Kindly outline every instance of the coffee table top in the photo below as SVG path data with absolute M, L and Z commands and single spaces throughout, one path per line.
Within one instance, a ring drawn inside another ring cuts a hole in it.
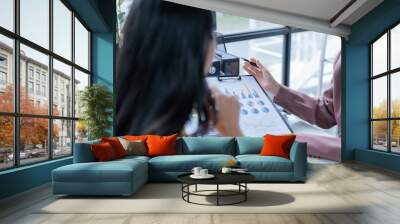
M 248 173 L 229 173 L 225 174 L 219 173 L 212 173 L 215 177 L 211 179 L 194 179 L 189 176 L 193 173 L 188 173 L 186 174 L 178 175 L 177 180 L 183 183 L 190 184 L 227 184 L 246 183 L 251 182 L 255 180 L 254 176 Z

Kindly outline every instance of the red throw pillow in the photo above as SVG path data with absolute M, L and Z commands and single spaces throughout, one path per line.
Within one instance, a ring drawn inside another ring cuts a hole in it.
M 91 147 L 91 149 L 97 161 L 103 162 L 104 161 L 108 161 L 112 160 L 117 159 L 117 157 L 113 148 L 111 144 L 107 142 L 103 142 L 103 143 L 96 144 L 92 144 Z
M 107 142 L 111 145 L 114 150 L 116 155 L 118 158 L 125 157 L 126 155 L 126 151 L 120 142 L 117 137 L 103 137 L 101 140 L 101 142 Z
M 148 149 L 148 156 L 152 157 L 166 155 L 174 155 L 176 154 L 176 150 L 175 146 L 176 144 L 177 134 L 173 134 L 175 135 L 168 136 L 148 135 L 146 141 Z
M 268 134 L 264 136 L 264 144 L 262 149 L 260 153 L 260 155 L 265 156 L 278 156 L 283 157 L 287 159 L 290 159 L 290 150 L 293 143 L 295 141 L 296 135 L 291 134 L 289 135 L 270 135 Z

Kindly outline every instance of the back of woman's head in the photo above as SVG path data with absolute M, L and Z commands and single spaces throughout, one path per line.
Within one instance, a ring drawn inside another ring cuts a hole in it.
M 204 67 L 208 49 L 212 39 L 213 19 L 211 13 L 207 11 L 159 0 L 134 0 L 123 30 L 123 42 L 118 56 L 117 69 L 117 135 L 132 134 L 171 134 L 181 131 L 194 107 L 207 124 L 208 120 L 207 106 L 208 89 L 204 79 Z

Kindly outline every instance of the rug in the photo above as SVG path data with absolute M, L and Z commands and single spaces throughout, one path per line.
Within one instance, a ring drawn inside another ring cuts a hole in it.
M 269 184 L 263 183 L 248 184 L 249 189 L 247 201 L 237 205 L 221 206 L 207 206 L 190 204 L 182 200 L 181 195 L 181 185 L 177 183 L 152 183 L 144 185 L 135 195 L 129 197 L 91 197 L 61 196 L 37 210 L 36 213 L 69 214 L 100 214 L 159 213 L 269 213 L 360 213 L 360 206 L 354 202 L 350 203 L 344 200 L 333 193 L 316 184 L 304 184 L 290 183 L 286 184 L 278 183 L 273 183 Z M 195 202 L 212 204 L 216 202 L 214 196 L 203 197 L 191 196 L 191 200 Z M 210 190 L 216 187 L 212 185 L 201 185 L 197 190 Z M 241 198 L 229 197 L 225 197 L 221 202 L 228 203 Z M 231 189 L 235 186 L 227 187 L 224 186 L 225 191 Z

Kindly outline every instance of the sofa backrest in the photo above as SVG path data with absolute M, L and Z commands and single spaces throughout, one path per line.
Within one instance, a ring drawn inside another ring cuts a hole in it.
M 236 140 L 236 155 L 251 154 L 259 154 L 263 146 L 263 137 L 237 137 Z
M 200 154 L 220 154 L 235 155 L 235 138 L 231 137 L 182 137 L 177 140 L 177 154 L 187 154 L 191 155 Z
M 100 143 L 100 140 L 94 140 L 92 141 L 83 142 L 79 143 L 75 143 L 74 151 L 73 156 L 73 161 L 74 163 L 78 163 L 95 162 L 96 160 L 91 150 L 91 145 Z

